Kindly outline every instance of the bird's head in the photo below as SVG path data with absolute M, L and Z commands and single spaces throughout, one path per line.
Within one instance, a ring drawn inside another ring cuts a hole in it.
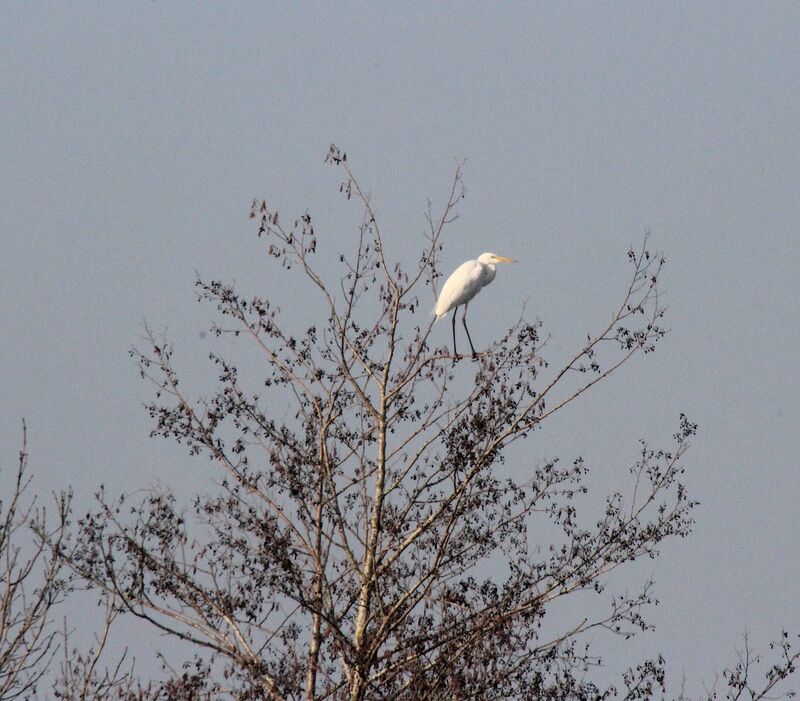
M 481 263 L 493 265 L 498 263 L 509 262 L 516 262 L 514 259 L 498 255 L 494 253 L 489 252 L 481 254 L 477 260 Z

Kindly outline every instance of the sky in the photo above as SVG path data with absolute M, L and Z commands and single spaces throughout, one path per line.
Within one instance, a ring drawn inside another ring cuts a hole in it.
M 142 404 L 151 397 L 127 351 L 141 342 L 143 320 L 170 333 L 179 365 L 199 392 L 214 381 L 202 335 L 213 315 L 194 300 L 195 272 L 298 300 L 303 292 L 275 279 L 247 217 L 253 197 L 265 198 L 290 218 L 311 211 L 331 273 L 355 231 L 356 213 L 338 194 L 339 174 L 321 162 L 331 141 L 341 145 L 379 212 L 390 256 L 410 262 L 422 243 L 426 199 L 443 202 L 456 162 L 464 158 L 467 197 L 445 239 L 443 269 L 488 250 L 517 258 L 469 308 L 476 346 L 503 332 L 523 307 L 544 323 L 554 364 L 609 317 L 627 283 L 626 251 L 647 229 L 668 259 L 665 277 L 668 335 L 654 355 L 640 359 L 543 428 L 529 448 L 538 456 L 583 454 L 600 484 L 619 485 L 642 437 L 667 444 L 682 411 L 700 426 L 686 462 L 690 494 L 701 502 L 693 535 L 666 548 L 636 576 L 654 575 L 661 604 L 650 615 L 658 627 L 636 647 L 666 654 L 670 671 L 698 690 L 730 661 L 744 631 L 761 647 L 784 627 L 800 631 L 799 374 L 794 367 L 800 342 L 796 297 L 800 191 L 800 4 L 787 2 L 615 3 L 72 3 L 11 2 L 0 5 L 0 417 L 0 455 L 5 469 L 16 459 L 22 416 L 28 422 L 31 465 L 40 492 L 72 486 L 83 508 L 100 482 L 116 493 L 163 485 L 178 489 L 206 468 L 173 444 L 148 438 L 150 424 Z M 607 664 L 614 673 L 628 657 L 611 647 Z M 435 330 L 446 342 L 450 325 L 440 324 Z

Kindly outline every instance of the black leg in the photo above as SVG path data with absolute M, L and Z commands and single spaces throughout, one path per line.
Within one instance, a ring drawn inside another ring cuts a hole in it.
M 458 358 L 457 348 L 456 344 L 455 321 L 456 323 L 457 306 L 453 312 L 452 324 L 453 344 L 453 351 L 456 358 Z
M 468 302 L 464 309 L 464 313 L 462 317 L 462 322 L 465 329 L 472 352 L 473 358 L 477 357 L 477 354 L 474 348 L 469 332 L 466 321 L 466 317 L 468 306 Z

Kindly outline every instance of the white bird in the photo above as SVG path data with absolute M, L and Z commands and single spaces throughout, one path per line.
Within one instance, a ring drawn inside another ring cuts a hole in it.
M 447 279 L 438 297 L 434 311 L 437 320 L 443 317 L 452 309 L 453 313 L 452 323 L 454 355 L 458 357 L 456 346 L 455 323 L 458 306 L 464 305 L 464 312 L 462 320 L 474 358 L 477 354 L 472 343 L 466 321 L 466 316 L 468 304 L 484 286 L 488 285 L 494 280 L 496 273 L 496 264 L 503 262 L 516 262 L 512 259 L 487 252 L 480 255 L 477 260 L 469 260 L 460 265 Z

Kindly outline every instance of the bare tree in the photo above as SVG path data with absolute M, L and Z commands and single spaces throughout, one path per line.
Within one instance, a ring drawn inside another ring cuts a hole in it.
M 585 635 L 591 630 L 627 637 L 647 628 L 646 609 L 654 600 L 651 581 L 632 593 L 610 591 L 610 574 L 638 559 L 656 556 L 663 539 L 689 533 L 693 504 L 681 482 L 682 460 L 696 426 L 682 415 L 671 447 L 659 450 L 643 442 L 627 483 L 609 495 L 587 495 L 585 462 L 509 458 L 512 444 L 528 444 L 541 424 L 605 380 L 636 355 L 650 353 L 663 335 L 659 283 L 664 259 L 644 245 L 628 252 L 629 276 L 610 315 L 560 367 L 549 366 L 539 324 L 520 319 L 472 362 L 433 345 L 431 307 L 438 283 L 437 257 L 463 192 L 460 166 L 440 214 L 428 209 L 426 242 L 410 269 L 388 259 L 376 212 L 341 151 L 332 145 L 327 160 L 343 172 L 342 193 L 361 208 L 351 252 L 339 255 L 342 276 L 332 280 L 313 262 L 318 239 L 309 213 L 287 226 L 264 200 L 252 203 L 267 253 L 287 275 L 301 275 L 315 301 L 302 323 L 280 315 L 275 281 L 268 297 L 247 295 L 222 281 L 197 279 L 199 298 L 215 305 L 220 316 L 213 333 L 245 338 L 262 356 L 260 376 L 240 370 L 235 360 L 211 353 L 220 384 L 211 397 L 197 399 L 185 394 L 169 343 L 147 330 L 148 349 L 133 352 L 143 376 L 154 383 L 153 433 L 185 444 L 191 454 L 205 454 L 221 472 L 218 488 L 196 498 L 189 518 L 170 492 L 154 492 L 135 505 L 98 493 L 99 507 L 81 520 L 79 540 L 64 553 L 75 572 L 114 601 L 114 607 L 187 644 L 194 655 L 145 692 L 154 698 L 319 699 L 557 699 L 648 698 L 664 690 L 664 661 L 658 658 L 633 665 L 614 687 L 599 683 L 593 674 L 600 657 Z M 595 595 L 594 615 L 577 608 L 559 625 L 544 625 L 545 613 L 582 592 Z M 786 665 L 773 674 L 779 682 L 791 673 L 796 656 L 787 647 Z
M 152 694 L 151 685 L 140 683 L 134 673 L 135 661 L 131 658 L 127 646 L 112 665 L 104 664 L 103 660 L 108 657 L 106 653 L 112 634 L 112 627 L 120 612 L 115 606 L 114 596 L 102 595 L 101 600 L 103 607 L 102 627 L 93 644 L 85 650 L 78 646 L 71 645 L 71 634 L 66 618 L 63 625 L 63 658 L 53 682 L 53 690 L 56 698 L 80 701 L 102 701 L 113 698 L 122 699 L 132 699 L 147 698 Z
M 28 697 L 36 691 L 37 682 L 47 673 L 51 660 L 57 649 L 57 629 L 53 625 L 54 607 L 62 600 L 66 583 L 61 576 L 63 561 L 55 554 L 65 536 L 70 499 L 67 493 L 56 498 L 56 526 L 48 525 L 44 507 L 37 508 L 35 498 L 27 498 L 31 479 L 28 474 L 27 429 L 23 420 L 22 429 L 22 446 L 10 487 L 0 498 L 0 572 L 2 576 L 0 583 L 0 700 Z M 44 540 L 35 540 L 31 527 L 46 535 Z

